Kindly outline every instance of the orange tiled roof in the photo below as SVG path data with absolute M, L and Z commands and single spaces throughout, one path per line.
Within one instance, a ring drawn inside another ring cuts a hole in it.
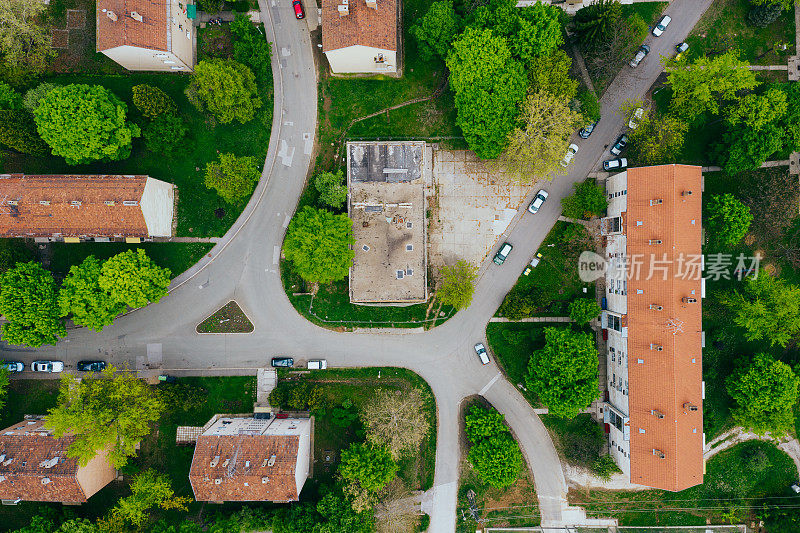
M 169 2 L 141 0 L 97 0 L 96 7 L 96 48 L 98 52 L 125 45 L 141 47 L 156 50 L 169 51 L 168 34 L 168 16 Z M 142 16 L 142 22 L 137 21 L 130 15 L 135 12 Z M 112 11 L 117 20 L 115 21 L 107 14 Z
M 0 237 L 26 237 L 62 235 L 67 237 L 88 236 L 114 236 L 147 237 L 148 231 L 140 203 L 148 176 L 130 176 L 44 175 L 0 174 Z M 114 206 L 104 203 L 114 201 Z M 124 206 L 124 202 L 136 203 Z
M 204 435 L 197 439 L 189 477 L 196 500 L 217 502 L 228 501 L 272 501 L 276 502 L 297 501 L 299 496 L 295 479 L 295 472 L 298 455 L 299 439 L 297 435 Z M 272 455 L 276 456 L 273 466 L 267 465 Z
M 634 275 L 628 283 L 628 314 L 629 388 L 631 482 L 677 492 L 703 482 L 703 455 L 701 312 L 701 280 L 676 278 L 681 258 L 701 254 L 701 167 L 681 165 L 663 165 L 629 169 L 627 173 L 627 254 L 632 260 L 640 253 L 644 260 L 638 281 Z M 646 279 L 651 266 L 660 267 L 664 258 L 668 261 L 666 280 L 660 271 L 651 279 Z M 649 310 L 650 303 L 664 306 L 662 311 Z M 654 408 L 665 415 L 662 420 L 652 414 Z M 651 350 L 650 344 L 662 345 L 663 351 Z M 653 450 L 663 451 L 664 458 L 657 457 Z M 682 298 L 696 298 L 696 303 L 685 302 Z M 688 410 L 687 402 L 697 407 L 696 411 Z M 649 244 L 649 240 L 661 240 L 662 244 Z M 644 364 L 632 363 L 638 358 L 644 359 Z M 664 203 L 651 205 L 651 200 L 660 200 Z M 651 254 L 655 254 L 657 263 L 653 263 Z
M 323 51 L 329 51 L 359 45 L 393 51 L 397 51 L 397 0 L 377 0 L 377 10 L 367 6 L 364 0 L 349 0 L 349 14 L 345 16 L 339 16 L 338 6 L 342 4 L 342 0 L 322 0 L 322 31 Z

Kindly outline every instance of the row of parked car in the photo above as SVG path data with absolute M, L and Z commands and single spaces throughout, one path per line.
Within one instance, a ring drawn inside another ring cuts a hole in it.
M 64 363 L 61 361 L 42 360 L 32 362 L 29 369 L 34 372 L 53 373 L 61 373 L 64 369 Z M 107 364 L 103 361 L 78 361 L 76 370 L 84 372 L 100 372 L 106 368 Z M 25 370 L 25 366 L 22 362 L 14 361 L 6 361 L 0 363 L 0 367 L 5 368 L 11 373 L 21 372 Z

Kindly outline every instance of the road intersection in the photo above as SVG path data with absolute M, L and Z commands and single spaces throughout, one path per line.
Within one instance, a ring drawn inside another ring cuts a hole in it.
M 619 109 L 626 101 L 642 97 L 662 71 L 660 56 L 672 57 L 675 44 L 683 40 L 713 0 L 673 0 L 666 12 L 674 19 L 667 33 L 658 39 L 648 36 L 651 53 L 637 69 L 623 68 L 601 101 L 603 118 L 589 139 L 578 141 L 580 148 L 567 174 L 545 185 L 551 196 L 537 215 L 518 213 L 503 237 L 515 246 L 506 263 L 498 267 L 487 260 L 482 264 L 472 306 L 430 331 L 393 334 L 335 332 L 313 325 L 295 311 L 284 292 L 278 264 L 282 240 L 311 168 L 317 124 L 317 72 L 309 33 L 305 24 L 297 24 L 288 0 L 258 0 L 268 39 L 274 43 L 272 62 L 275 84 L 275 105 L 271 139 L 262 178 L 247 208 L 228 233 L 202 261 L 174 280 L 170 294 L 159 303 L 127 314 L 98 334 L 85 329 L 71 329 L 68 337 L 54 346 L 36 350 L 4 345 L 0 349 L 0 358 L 27 362 L 40 358 L 60 359 L 72 370 L 79 359 L 101 358 L 112 364 L 134 368 L 137 361 L 145 361 L 149 352 L 161 351 L 163 370 L 178 375 L 200 374 L 207 375 L 253 374 L 275 355 L 289 355 L 299 359 L 326 358 L 331 366 L 399 366 L 415 371 L 429 383 L 436 398 L 438 420 L 436 462 L 429 532 L 452 532 L 455 528 L 459 461 L 459 408 L 463 399 L 479 393 L 504 415 L 520 444 L 534 478 L 543 526 L 560 526 L 578 523 L 583 513 L 567 506 L 567 485 L 556 451 L 545 427 L 516 388 L 502 375 L 494 362 L 483 367 L 471 349 L 475 342 L 485 342 L 485 326 L 560 215 L 560 200 L 571 193 L 573 184 L 583 180 L 607 154 L 605 149 L 625 127 Z M 255 332 L 245 335 L 197 335 L 195 325 L 234 298 L 254 322 Z

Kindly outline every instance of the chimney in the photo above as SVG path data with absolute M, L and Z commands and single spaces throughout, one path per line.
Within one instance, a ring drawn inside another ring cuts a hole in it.
M 687 402 L 683 404 L 683 406 L 684 410 L 691 411 L 698 411 L 698 407 L 695 405 L 689 402 Z
M 268 465 L 270 467 L 272 467 L 275 463 L 276 459 L 276 455 L 274 454 L 269 458 Z
M 660 450 L 656 449 L 653 449 L 653 454 L 661 459 L 665 459 L 666 456 L 664 452 Z
M 367 7 L 377 10 L 377 0 L 366 0 L 366 3 Z
M 349 0 L 342 0 L 342 2 L 338 7 L 339 16 L 342 17 L 347 16 L 349 13 Z
M 142 15 L 135 11 L 132 11 L 130 14 L 131 18 L 139 22 L 143 22 L 143 18 Z
M 209 465 L 211 468 L 216 467 L 220 459 L 220 455 L 216 455 L 212 460 Z
M 664 413 L 663 413 L 656 409 L 652 409 L 654 410 L 651 410 L 651 414 L 655 416 L 659 419 L 664 419 L 665 417 Z
M 107 17 L 114 22 L 115 22 L 119 19 L 118 18 L 117 14 L 110 10 L 106 12 Z

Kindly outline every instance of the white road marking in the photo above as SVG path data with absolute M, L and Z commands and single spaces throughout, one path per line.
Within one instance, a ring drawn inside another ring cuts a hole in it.
M 304 155 L 311 155 L 313 148 L 313 144 L 312 135 L 309 133 L 303 133 L 304 145 Z
M 290 47 L 286 46 L 288 47 L 281 47 L 281 54 L 283 57 L 287 57 L 291 55 Z
M 479 391 L 478 395 L 483 396 L 493 385 L 501 376 L 502 374 L 499 372 Z
M 292 166 L 293 156 L 295 151 L 294 147 L 289 148 L 288 144 L 285 140 L 281 140 L 280 148 L 277 155 L 281 158 L 281 161 L 284 166 L 290 167 Z
M 276 245 L 273 250 L 273 264 L 278 264 L 279 259 L 280 255 L 280 247 Z
M 293 121 L 285 121 L 284 124 L 286 126 L 293 126 Z
M 291 219 L 291 215 L 286 215 L 285 219 L 283 223 L 283 227 L 284 229 L 288 227 L 289 224 Z

